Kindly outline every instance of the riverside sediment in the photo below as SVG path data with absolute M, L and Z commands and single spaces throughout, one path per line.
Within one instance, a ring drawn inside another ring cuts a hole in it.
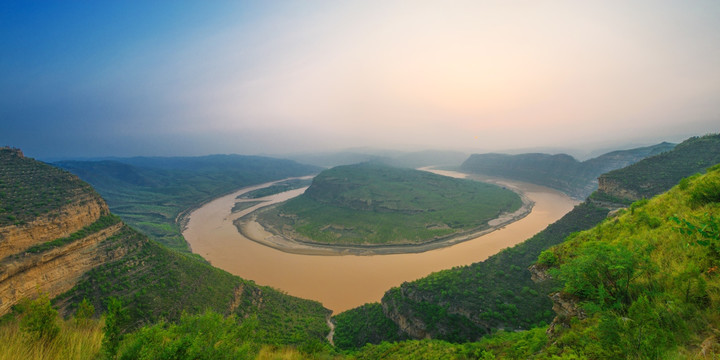
M 281 202 L 302 194 L 302 188 L 264 198 L 268 202 L 236 213 L 231 212 L 237 196 L 252 189 L 247 188 L 209 202 L 190 214 L 188 225 L 183 234 L 194 252 L 202 256 L 215 266 L 243 278 L 280 289 L 291 295 L 321 301 L 325 307 L 337 313 L 370 302 L 377 302 L 387 290 L 406 281 L 411 281 L 437 271 L 481 261 L 505 248 L 510 247 L 527 239 L 570 211 L 578 202 L 555 190 L 526 183 L 508 182 L 523 192 L 535 205 L 528 215 L 497 230 L 483 236 L 453 245 L 426 252 L 367 256 L 328 256 L 306 255 L 283 252 L 248 239 L 237 231 L 233 221 L 267 204 Z
M 487 226 L 479 229 L 472 229 L 440 238 L 429 240 L 425 242 L 416 244 L 389 244 L 377 245 L 373 244 L 353 245 L 338 245 L 321 243 L 292 238 L 263 226 L 257 220 L 256 211 L 235 220 L 234 223 L 240 233 L 245 237 L 260 244 L 288 253 L 307 255 L 324 255 L 328 256 L 347 255 L 360 255 L 364 256 L 413 253 L 420 253 L 454 245 L 483 236 L 521 219 L 530 214 L 535 203 L 516 187 L 506 183 L 499 184 L 504 186 L 518 194 L 522 201 L 522 206 L 514 212 L 504 214 L 489 221 Z

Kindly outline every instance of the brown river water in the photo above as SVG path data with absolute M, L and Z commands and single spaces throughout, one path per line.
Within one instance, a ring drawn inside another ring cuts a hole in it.
M 388 289 L 437 271 L 481 261 L 505 248 L 524 241 L 567 213 L 579 202 L 557 191 L 545 187 L 508 180 L 495 180 L 521 191 L 535 203 L 531 213 L 525 217 L 491 233 L 452 246 L 420 253 L 361 256 L 352 255 L 332 256 L 291 254 L 262 245 L 243 237 L 236 228 L 232 221 L 262 206 L 286 200 L 301 194 L 305 189 L 294 190 L 264 198 L 270 201 L 237 213 L 230 213 L 237 196 L 241 193 L 268 186 L 272 183 L 245 188 L 214 200 L 193 211 L 183 234 L 194 252 L 204 257 L 214 266 L 262 285 L 272 286 L 294 296 L 320 301 L 323 305 L 337 313 L 370 302 L 378 302 Z M 466 175 L 456 172 L 432 170 L 442 175 L 461 177 Z

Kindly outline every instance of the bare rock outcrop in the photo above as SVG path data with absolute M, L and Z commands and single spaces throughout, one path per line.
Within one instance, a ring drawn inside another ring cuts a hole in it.
M 109 210 L 105 202 L 95 194 L 84 194 L 76 198 L 69 204 L 55 211 L 37 217 L 33 220 L 22 225 L 12 225 L 0 227 L 0 260 L 10 255 L 19 253 L 35 245 L 67 236 L 93 223 L 103 215 L 108 214 Z
M 6 313 L 23 298 L 31 298 L 37 296 L 38 292 L 44 293 L 52 298 L 72 288 L 84 273 L 95 267 L 124 256 L 127 251 L 121 247 L 114 247 L 112 243 L 105 240 L 117 233 L 125 224 L 118 223 L 70 243 L 39 253 L 24 253 L 6 257 L 0 261 L 0 316 Z
M 619 199 L 640 200 L 641 196 L 635 192 L 624 187 L 622 185 L 612 178 L 601 176 L 598 179 L 598 191 Z
M 557 314 L 548 328 L 547 333 L 549 335 L 553 335 L 558 331 L 557 327 L 565 327 L 569 326 L 570 319 L 575 317 L 581 320 L 587 318 L 587 314 L 585 312 L 579 305 L 579 299 L 572 295 L 562 292 L 557 292 L 550 295 L 550 297 L 553 303 L 553 311 Z

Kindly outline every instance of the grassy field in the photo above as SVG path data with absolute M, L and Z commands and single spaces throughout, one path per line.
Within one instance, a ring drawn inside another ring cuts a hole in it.
M 441 176 L 422 171 L 395 168 L 378 164 L 365 163 L 338 167 L 323 172 L 315 178 L 312 184 L 304 194 L 283 204 L 260 213 L 260 222 L 278 230 L 290 225 L 295 233 L 315 242 L 334 244 L 419 244 L 461 232 L 487 227 L 487 222 L 505 212 L 512 212 L 520 208 L 522 202 L 519 196 L 513 192 L 495 185 Z

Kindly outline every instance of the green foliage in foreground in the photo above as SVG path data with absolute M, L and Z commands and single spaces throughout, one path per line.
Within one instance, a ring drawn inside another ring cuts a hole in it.
M 0 360 L 34 359 L 41 360 L 138 359 L 213 359 L 340 359 L 345 358 L 335 352 L 329 345 L 318 340 L 299 346 L 278 346 L 267 343 L 264 332 L 258 330 L 258 321 L 255 317 L 241 318 L 235 315 L 225 317 L 215 312 L 209 311 L 195 315 L 183 314 L 177 322 L 160 321 L 128 333 L 116 330 L 123 326 L 122 304 L 114 299 L 110 310 L 99 319 L 89 319 L 78 315 L 68 320 L 60 318 L 50 304 L 47 297 L 41 297 L 36 300 L 24 302 L 24 307 L 18 312 L 5 316 L 0 324 Z M 46 333 L 51 328 L 54 336 L 37 336 L 38 329 Z
M 5 321 L 0 322 L 0 360 L 85 360 L 98 359 L 101 354 L 101 343 L 103 336 L 103 320 L 91 320 L 74 318 L 65 320 L 57 316 L 57 312 L 49 306 L 49 301 L 40 299 L 25 304 L 36 304 L 22 309 L 18 315 L 6 315 Z M 49 337 L 36 337 L 37 333 L 30 330 L 37 328 L 34 324 L 30 329 L 25 324 L 29 322 L 28 318 L 43 318 L 41 323 L 31 321 L 35 324 L 41 324 L 40 329 L 54 329 L 55 336 Z M 33 308 L 39 308 L 40 314 Z
M 720 182 L 720 168 L 716 167 L 704 175 L 691 178 L 667 193 L 648 201 L 642 201 L 614 219 L 607 220 L 592 230 L 580 233 L 552 250 L 558 259 L 558 264 L 550 271 L 564 283 L 563 292 L 573 296 L 587 315 L 586 320 L 566 319 L 566 329 L 558 325 L 555 343 L 544 350 L 549 354 L 593 358 L 632 358 L 651 359 L 664 358 L 702 349 L 717 356 L 719 348 L 713 329 L 720 327 L 720 271 L 720 255 L 716 230 L 720 221 L 720 202 L 713 200 L 720 196 L 720 187 L 709 192 L 706 184 Z M 710 200 L 698 204 L 695 199 L 699 196 Z
M 393 343 L 385 342 L 375 345 L 368 345 L 356 352 L 351 354 L 350 358 L 359 360 L 388 359 L 444 360 L 477 360 L 512 359 L 525 359 L 541 350 L 547 344 L 546 327 L 520 332 L 507 332 L 501 331 L 494 333 L 491 337 L 485 338 L 477 342 L 457 344 L 439 340 L 412 340 Z
M 380 164 L 364 163 L 338 167 L 324 171 L 315 178 L 304 194 L 277 207 L 271 208 L 259 215 L 261 222 L 275 229 L 282 229 L 288 224 L 298 233 L 311 241 L 332 244 L 418 244 L 465 231 L 487 227 L 487 222 L 503 213 L 516 211 L 522 204 L 520 197 L 511 191 L 494 185 L 467 180 L 451 178 L 417 170 L 394 168 Z
M 126 251 L 126 255 L 120 260 L 102 265 L 86 273 L 74 288 L 53 300 L 67 313 L 74 312 L 74 306 L 86 298 L 102 313 L 108 309 L 110 297 L 120 300 L 128 317 L 128 330 L 162 320 L 177 321 L 183 312 L 198 313 L 209 309 L 225 315 L 235 314 L 240 317 L 257 316 L 259 323 L 256 330 L 263 333 L 265 344 L 302 344 L 315 341 L 323 341 L 329 330 L 325 321 L 329 311 L 319 303 L 290 296 L 269 287 L 259 286 L 211 266 L 197 256 L 170 250 L 152 241 L 127 226 L 120 233 L 106 240 L 110 245 L 106 251 Z
M 176 250 L 190 251 L 181 233 L 181 227 L 176 222 L 182 212 L 204 202 L 246 186 L 290 177 L 307 175 L 319 171 L 316 167 L 299 164 L 292 161 L 254 156 L 224 155 L 198 157 L 142 158 L 126 158 L 109 161 L 65 161 L 54 164 L 76 174 L 95 188 L 107 202 L 112 212 L 118 215 L 126 222 L 159 242 Z

